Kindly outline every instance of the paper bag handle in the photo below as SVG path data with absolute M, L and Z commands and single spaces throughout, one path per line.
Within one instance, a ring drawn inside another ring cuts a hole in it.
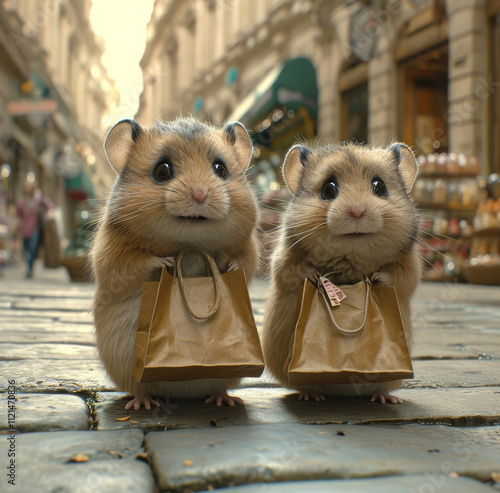
M 332 312 L 325 294 L 323 290 L 320 290 L 321 293 L 326 305 L 327 311 L 332 321 L 335 326 L 342 334 L 347 335 L 354 335 L 360 332 L 363 328 L 366 322 L 368 308 L 369 292 L 371 283 L 365 280 L 366 288 L 366 294 L 364 310 L 364 316 L 363 320 L 361 324 L 357 329 L 349 330 L 344 329 L 337 324 L 333 316 Z
M 194 248 L 190 248 L 182 251 L 178 256 L 176 262 L 176 269 L 181 291 L 187 306 L 188 310 L 193 317 L 198 320 L 206 320 L 212 317 L 217 311 L 219 307 L 221 299 L 220 288 L 221 280 L 221 276 L 217 266 L 213 258 L 204 251 Z M 181 262 L 184 254 L 189 251 L 194 251 L 199 253 L 208 261 L 214 282 L 215 290 L 215 302 L 213 307 L 207 315 L 199 315 L 194 311 L 187 295 L 182 272 Z

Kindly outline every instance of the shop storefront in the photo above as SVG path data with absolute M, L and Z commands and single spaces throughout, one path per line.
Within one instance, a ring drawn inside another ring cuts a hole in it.
M 490 169 L 491 173 L 500 173 L 500 0 L 489 1 L 488 11 L 490 34 L 489 32 L 490 50 L 490 58 L 491 80 L 495 87 L 492 87 L 492 101 L 490 107 L 489 122 L 490 162 L 491 164 Z
M 298 57 L 287 61 L 268 74 L 248 97 L 231 114 L 230 119 L 241 121 L 247 128 L 256 147 L 254 154 L 255 162 L 249 173 L 251 178 L 257 186 L 259 195 L 279 190 L 282 184 L 281 171 L 281 164 L 288 149 L 299 140 L 312 142 L 316 135 L 318 90 L 315 69 L 310 60 L 304 57 Z

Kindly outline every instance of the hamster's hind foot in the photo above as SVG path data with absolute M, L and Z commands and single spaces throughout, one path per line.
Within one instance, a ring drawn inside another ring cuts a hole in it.
M 321 401 L 325 401 L 325 397 L 323 395 L 310 392 L 305 392 L 301 391 L 298 398 L 299 402 L 301 400 L 308 401 L 310 400 L 318 402 L 321 400 Z
M 226 403 L 230 406 L 234 407 L 236 403 L 244 406 L 244 402 L 240 397 L 229 396 L 226 390 L 225 390 L 214 393 L 207 400 L 206 398 L 205 404 L 209 404 L 215 401 L 217 406 L 220 407 L 224 401 Z
M 143 397 L 135 397 L 125 405 L 125 410 L 129 410 L 132 408 L 135 410 L 139 410 L 141 407 L 143 404 L 146 410 L 151 410 L 151 403 L 156 407 L 160 407 L 160 403 L 152 398 L 152 397 L 149 393 Z
M 404 401 L 400 398 L 396 396 L 392 395 L 388 393 L 375 393 L 371 399 L 371 402 L 375 402 L 379 400 L 383 404 L 387 403 L 385 402 L 389 402 L 392 404 L 403 404 Z

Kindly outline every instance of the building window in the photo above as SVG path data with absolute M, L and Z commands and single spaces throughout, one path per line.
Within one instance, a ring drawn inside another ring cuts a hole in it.
M 362 143 L 368 143 L 368 83 L 365 82 L 342 93 L 341 114 L 342 112 L 341 137 L 342 140 L 350 140 Z
M 401 84 L 401 90 L 398 100 L 400 129 L 403 141 L 414 147 L 416 155 L 438 152 L 448 152 L 448 125 L 446 119 L 448 108 L 448 44 L 444 44 L 402 62 L 400 66 Z

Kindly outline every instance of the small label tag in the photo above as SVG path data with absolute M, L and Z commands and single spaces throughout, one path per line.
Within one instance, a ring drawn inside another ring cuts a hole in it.
M 321 276 L 319 279 L 328 297 L 332 307 L 338 306 L 341 302 L 346 297 L 342 290 L 332 283 L 330 280 L 325 277 Z

